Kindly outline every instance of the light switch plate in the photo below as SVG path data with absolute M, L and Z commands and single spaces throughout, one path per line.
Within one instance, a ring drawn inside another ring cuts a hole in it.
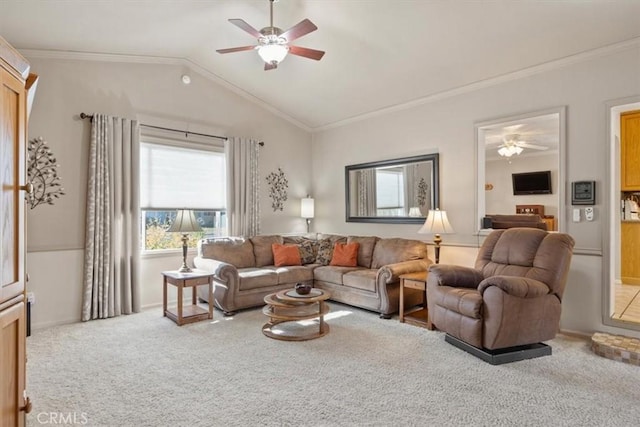
M 581 218 L 581 209 L 579 208 L 574 208 L 573 211 L 573 222 L 580 222 Z

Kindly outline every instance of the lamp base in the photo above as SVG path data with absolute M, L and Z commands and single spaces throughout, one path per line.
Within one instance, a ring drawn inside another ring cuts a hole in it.
M 434 238 L 435 252 L 435 263 L 438 264 L 439 264 L 440 252 L 440 245 L 442 241 L 441 237 L 439 234 L 435 234 Z
M 186 259 L 187 261 L 188 241 L 188 236 L 185 232 L 182 237 L 183 247 L 183 260 L 182 265 L 178 271 L 179 273 L 191 272 L 192 270 L 187 264 Z
M 183 263 L 181 267 L 178 270 L 178 272 L 182 273 L 191 272 L 194 270 L 192 269 L 184 263 Z

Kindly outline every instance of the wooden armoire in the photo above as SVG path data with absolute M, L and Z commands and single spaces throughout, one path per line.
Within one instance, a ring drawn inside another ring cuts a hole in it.
M 0 177 L 2 184 L 0 195 L 0 394 L 0 426 L 25 426 L 25 414 L 32 408 L 26 390 L 26 317 L 25 284 L 26 280 L 25 265 L 26 240 L 25 231 L 25 192 L 31 188 L 26 182 L 26 158 L 28 100 L 32 99 L 37 77 L 30 73 L 30 64 L 0 36 Z

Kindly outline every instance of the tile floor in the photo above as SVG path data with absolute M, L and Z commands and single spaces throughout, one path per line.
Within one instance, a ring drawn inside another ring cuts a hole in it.
M 616 284 L 615 310 L 613 318 L 625 321 L 640 322 L 640 286 L 620 284 Z

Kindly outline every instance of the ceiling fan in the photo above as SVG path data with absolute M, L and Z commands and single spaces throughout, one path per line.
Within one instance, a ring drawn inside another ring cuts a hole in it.
M 228 19 L 231 23 L 250 34 L 257 39 L 258 44 L 254 45 L 223 49 L 218 49 L 217 52 L 223 54 L 251 50 L 257 50 L 259 55 L 265 63 L 264 71 L 275 69 L 280 62 L 285 58 L 288 53 L 299 56 L 316 60 L 320 60 L 326 52 L 297 46 L 290 45 L 291 42 L 318 29 L 310 20 L 305 19 L 292 27 L 285 31 L 273 25 L 273 3 L 278 0 L 269 0 L 270 6 L 270 25 L 263 28 L 259 31 L 241 19 Z
M 509 135 L 504 135 L 502 139 L 503 141 L 502 145 L 498 146 L 498 153 L 502 156 L 506 157 L 510 157 L 514 155 L 519 155 L 525 148 L 529 149 L 538 150 L 547 150 L 549 147 L 529 143 L 520 139 L 522 137 L 518 134 L 507 134 Z

